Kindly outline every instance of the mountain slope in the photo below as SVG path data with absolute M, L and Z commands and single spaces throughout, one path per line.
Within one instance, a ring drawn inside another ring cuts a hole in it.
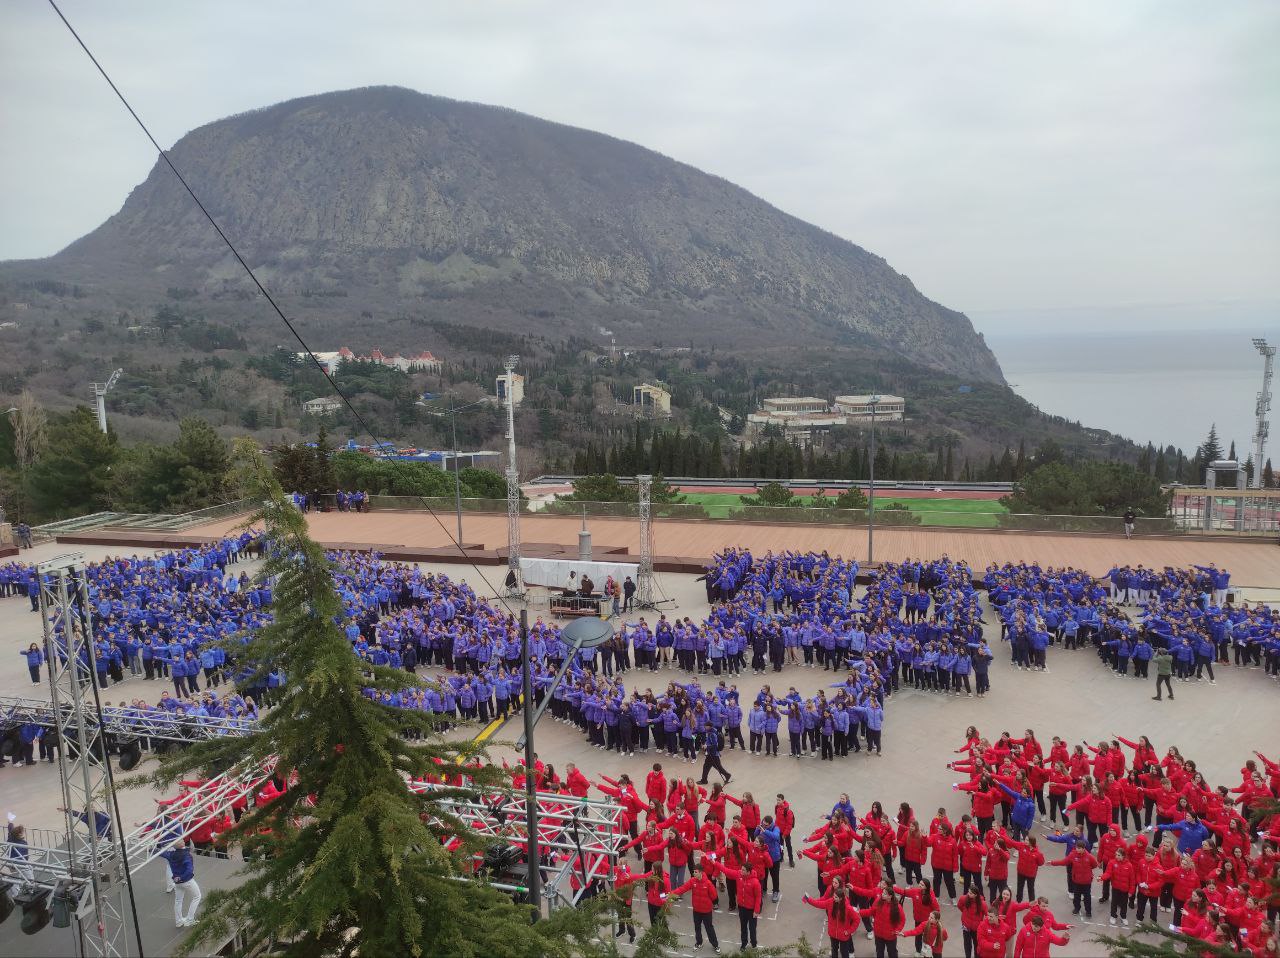
M 335 324 L 361 306 L 403 312 L 423 301 L 454 303 L 467 323 L 562 337 L 609 325 L 622 343 L 679 342 L 763 346 L 777 340 L 850 346 L 909 357 L 915 363 L 982 381 L 1003 383 L 998 363 L 966 317 L 929 300 L 876 255 L 780 211 L 730 183 L 625 141 L 492 107 L 452 101 L 397 88 L 370 88 L 303 98 L 208 124 L 183 137 L 171 150 L 176 164 L 274 293 L 342 296 L 326 307 Z M 159 162 L 115 216 L 50 260 L 0 264 L 0 280 L 52 278 L 83 285 L 88 291 L 143 293 L 187 286 L 209 296 L 245 288 L 246 281 L 172 174 Z M 379 310 L 371 310 L 367 341 L 377 341 Z

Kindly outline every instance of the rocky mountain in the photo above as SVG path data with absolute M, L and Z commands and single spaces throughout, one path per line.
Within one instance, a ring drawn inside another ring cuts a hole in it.
M 683 343 L 764 348 L 774 343 L 841 346 L 899 358 L 979 382 L 1004 383 L 996 359 L 964 315 L 932 302 L 880 257 L 781 211 L 731 183 L 631 143 L 490 106 L 451 101 L 398 88 L 370 88 L 306 97 L 208 124 L 182 137 L 171 157 L 273 293 L 310 298 L 321 328 L 360 322 L 368 327 L 359 341 L 376 344 L 383 315 L 411 313 L 423 304 L 457 322 L 556 338 L 613 330 L 620 344 Z M 57 282 L 75 284 L 89 299 L 101 294 L 138 301 L 179 288 L 210 301 L 248 289 L 247 281 L 170 171 L 160 162 L 105 224 L 48 260 L 0 263 L 0 283 Z M 254 324 L 276 323 L 259 309 Z

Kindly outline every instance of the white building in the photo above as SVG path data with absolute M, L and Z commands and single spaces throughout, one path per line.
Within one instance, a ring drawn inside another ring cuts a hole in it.
M 848 417 L 852 422 L 870 422 L 872 418 L 871 394 L 836 396 L 833 408 Z M 900 421 L 904 418 L 905 402 L 903 397 L 891 395 L 881 395 L 875 407 L 875 421 Z
M 387 356 L 375 347 L 368 356 L 359 356 L 345 346 L 336 351 L 307 353 L 303 352 L 294 354 L 303 362 L 309 364 L 311 354 L 330 375 L 335 374 L 343 363 L 353 361 L 368 362 L 399 369 L 405 372 L 425 371 L 438 374 L 442 369 L 442 362 L 429 351 L 407 356 L 396 353 Z
M 671 394 L 664 386 L 647 383 L 643 383 L 633 387 L 633 394 L 632 403 L 637 414 L 669 418 L 671 414 Z
M 524 376 L 514 372 L 511 377 L 512 381 L 512 399 L 513 405 L 520 405 L 524 395 Z M 498 402 L 505 405 L 506 397 L 507 376 L 505 374 L 497 377 L 495 383 L 495 395 Z
M 328 415 L 340 410 L 344 405 L 341 400 L 333 397 L 319 397 L 302 403 L 303 412 L 309 415 Z
M 801 414 L 824 413 L 830 412 L 830 404 L 827 400 L 815 397 L 779 397 L 762 400 L 760 414 Z

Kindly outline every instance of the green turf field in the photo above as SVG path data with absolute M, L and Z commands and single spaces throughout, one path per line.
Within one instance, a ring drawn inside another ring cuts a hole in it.
M 997 527 L 996 514 L 1007 511 L 998 501 L 945 498 L 910 498 L 898 499 L 880 494 L 877 498 L 877 508 L 892 505 L 902 505 L 914 512 L 921 514 L 923 525 L 962 527 Z M 686 502 L 703 505 L 711 518 L 727 518 L 731 512 L 741 506 L 740 496 L 736 494 L 716 493 L 685 493 Z

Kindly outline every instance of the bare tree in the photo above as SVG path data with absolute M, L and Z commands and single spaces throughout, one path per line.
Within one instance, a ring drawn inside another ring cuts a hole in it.
M 11 414 L 14 433 L 14 450 L 19 473 L 19 485 L 16 510 L 19 518 L 25 518 L 26 496 L 26 484 L 30 468 L 39 460 L 47 445 L 47 415 L 30 390 L 24 390 L 19 397 L 15 411 Z

